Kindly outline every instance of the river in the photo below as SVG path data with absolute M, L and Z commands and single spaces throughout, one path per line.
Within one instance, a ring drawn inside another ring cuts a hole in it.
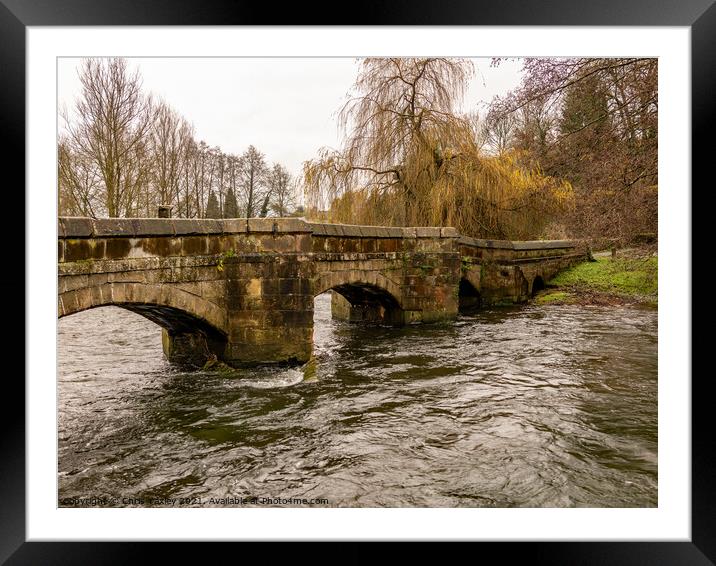
M 113 306 L 89 310 L 58 321 L 58 500 L 60 506 L 225 506 L 248 505 L 351 507 L 651 507 L 657 506 L 657 311 L 629 307 L 533 306 L 487 309 L 450 323 L 392 328 L 355 325 L 330 319 L 330 294 L 316 298 L 314 341 L 315 364 L 302 368 L 265 368 L 232 372 L 181 372 L 163 359 L 159 327 L 138 315 Z

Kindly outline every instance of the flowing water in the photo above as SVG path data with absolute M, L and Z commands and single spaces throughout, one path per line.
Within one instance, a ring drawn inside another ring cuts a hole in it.
M 316 298 L 314 341 L 315 363 L 302 368 L 264 368 L 232 372 L 189 372 L 177 370 L 162 358 L 160 328 L 140 316 L 113 306 L 91 310 L 60 320 L 58 341 L 59 506 L 235 506 L 239 505 L 385 507 L 653 507 L 657 505 L 657 312 L 628 307 L 530 306 L 484 310 L 451 323 L 393 328 L 357 325 L 331 320 L 329 294 Z

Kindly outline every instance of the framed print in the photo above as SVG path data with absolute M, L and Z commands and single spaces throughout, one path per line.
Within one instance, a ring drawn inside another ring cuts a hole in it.
M 712 111 L 715 11 L 709 0 L 578 6 L 570 2 L 536 4 L 374 5 L 347 21 L 316 22 L 304 10 L 183 2 L 145 6 L 72 0 L 59 5 L 3 0 L 0 11 L 3 124 L 13 142 L 2 159 L 8 170 L 17 170 L 25 150 L 25 195 L 7 208 L 25 212 L 25 289 L 26 344 L 25 388 L 15 379 L 9 399 L 25 398 L 25 410 L 4 413 L 2 557 L 9 564 L 126 561 L 149 541 L 472 541 L 542 563 L 714 563 L 713 454 L 703 373 L 692 374 L 691 176 L 708 166 L 706 135 Z M 450 100 L 458 91 L 481 103 L 470 110 Z M 122 337 L 146 336 L 146 345 Z

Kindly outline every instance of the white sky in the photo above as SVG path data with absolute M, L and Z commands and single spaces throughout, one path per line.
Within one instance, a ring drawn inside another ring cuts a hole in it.
M 341 141 L 335 118 L 357 76 L 359 61 L 354 58 L 128 58 L 131 69 L 139 68 L 145 91 L 163 99 L 193 124 L 197 141 L 202 140 L 211 146 L 218 146 L 226 153 L 241 154 L 251 143 L 264 153 L 269 163 L 278 162 L 284 165 L 295 175 L 301 173 L 303 162 L 316 156 L 318 149 L 325 146 L 338 148 Z M 490 58 L 474 59 L 475 77 L 468 86 L 462 110 L 475 110 L 480 102 L 487 103 L 497 94 L 504 94 L 519 84 L 521 64 L 519 60 L 503 60 L 498 67 L 490 67 Z M 77 71 L 81 63 L 81 58 L 58 58 L 58 105 L 71 109 L 81 91 Z

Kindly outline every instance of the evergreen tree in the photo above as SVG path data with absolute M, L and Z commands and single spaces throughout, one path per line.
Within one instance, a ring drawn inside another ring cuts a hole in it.
M 562 136 L 578 136 L 584 138 L 589 138 L 604 134 L 609 129 L 609 118 L 610 114 L 607 102 L 608 92 L 598 77 L 592 76 L 576 83 L 567 88 L 558 128 Z
M 259 215 L 261 218 L 265 218 L 267 216 L 269 207 L 270 198 L 271 194 L 267 193 L 264 198 Z
M 229 187 L 225 196 L 224 209 L 224 218 L 238 218 L 238 206 L 236 196 L 234 191 L 232 187 Z
M 610 185 L 609 178 L 614 168 L 611 150 L 616 142 L 611 135 L 611 123 L 608 105 L 608 93 L 604 85 L 597 76 L 589 76 L 567 88 L 558 122 L 559 151 L 552 153 L 551 160 L 546 165 L 549 173 L 568 179 L 578 189 L 590 191 Z
M 205 213 L 205 218 L 221 218 L 221 212 L 220 212 L 218 200 L 213 190 L 210 190 Z

